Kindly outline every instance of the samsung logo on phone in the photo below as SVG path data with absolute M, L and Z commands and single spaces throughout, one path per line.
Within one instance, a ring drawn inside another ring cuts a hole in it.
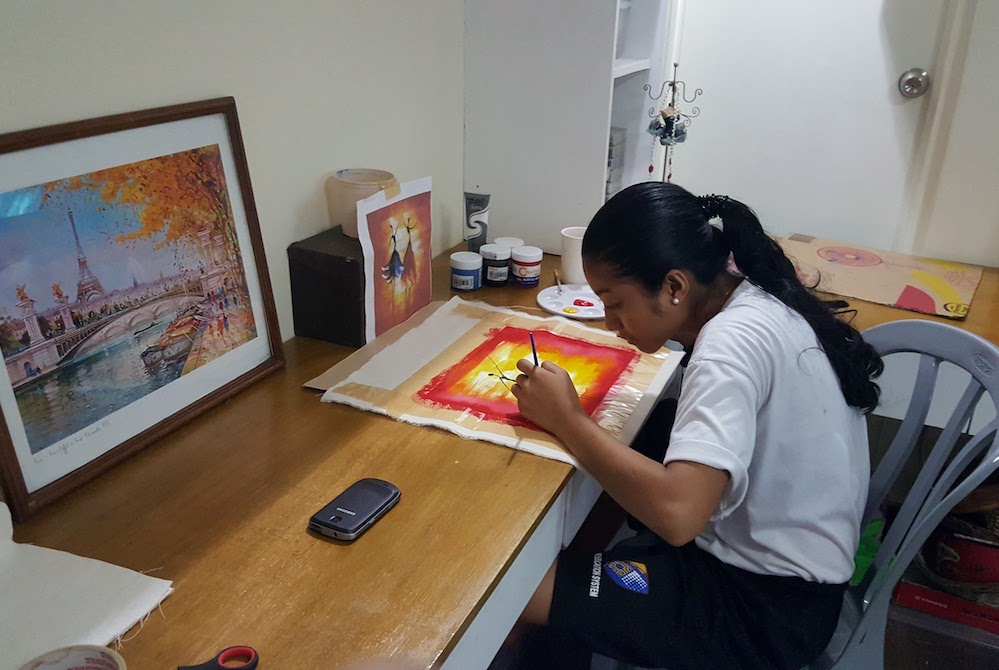
M 353 516 L 356 516 L 356 512 L 340 507 L 336 507 L 336 511 Z

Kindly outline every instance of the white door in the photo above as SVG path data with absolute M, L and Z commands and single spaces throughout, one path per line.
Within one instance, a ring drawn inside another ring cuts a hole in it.
M 999 266 L 999 124 L 993 122 L 999 99 L 993 76 L 999 67 L 999 3 L 970 0 L 753 0 L 686 0 L 680 3 L 673 41 L 681 75 L 690 89 L 703 88 L 700 116 L 692 120 L 686 142 L 674 149 L 673 180 L 697 193 L 719 193 L 740 199 L 755 209 L 767 231 L 778 236 L 796 232 L 926 256 Z M 915 360 L 901 356 L 888 359 L 879 414 L 901 418 L 915 377 Z M 927 423 L 941 427 L 967 383 L 968 374 L 950 367 L 943 370 Z M 913 67 L 925 68 L 934 80 L 928 94 L 905 99 L 897 88 L 901 72 Z M 992 409 L 980 404 L 971 428 L 975 431 L 994 417 Z
M 999 88 L 994 83 L 999 61 L 999 1 L 970 2 L 963 0 L 961 4 L 964 9 L 951 34 L 947 71 L 955 73 L 939 87 L 933 100 L 935 112 L 930 133 L 934 150 L 927 160 L 929 165 L 926 189 L 913 237 L 915 253 L 999 267 L 999 125 L 994 121 L 999 105 Z
M 934 79 L 941 76 L 937 61 L 946 20 L 945 0 L 755 0 L 746 3 L 727 0 L 686 0 L 678 16 L 679 75 L 689 89 L 702 88 L 699 117 L 693 119 L 686 142 L 675 149 L 672 180 L 698 193 L 720 193 L 740 199 L 755 209 L 768 232 L 779 235 L 797 232 L 906 252 L 907 190 L 910 180 L 918 179 L 916 160 L 925 132 L 927 113 L 937 85 L 920 98 L 904 99 L 896 85 L 901 73 L 910 67 L 924 67 Z

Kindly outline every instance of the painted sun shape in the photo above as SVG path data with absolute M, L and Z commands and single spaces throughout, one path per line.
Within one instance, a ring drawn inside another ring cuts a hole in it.
M 489 332 L 486 340 L 454 365 L 438 375 L 416 394 L 416 400 L 434 407 L 442 407 L 474 415 L 482 419 L 512 425 L 534 427 L 520 415 L 516 399 L 510 392 L 510 381 L 520 373 L 515 367 L 518 360 L 531 357 L 530 332 L 526 329 L 507 326 Z M 568 372 L 580 396 L 583 408 L 590 416 L 597 409 L 622 375 L 632 368 L 641 356 L 635 351 L 627 348 L 595 344 L 545 331 L 533 331 L 539 358 L 557 364 Z

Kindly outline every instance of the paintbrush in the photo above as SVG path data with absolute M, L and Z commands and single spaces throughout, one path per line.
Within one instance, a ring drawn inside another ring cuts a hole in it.
M 516 379 L 508 377 L 499 366 L 497 362 L 490 356 L 487 356 L 488 359 L 497 370 L 497 373 L 485 373 L 489 376 L 497 378 L 500 382 L 509 392 L 512 388 L 505 383 L 507 382 L 516 383 Z M 595 397 L 584 394 L 579 394 L 579 399 L 588 399 L 595 400 Z
M 534 363 L 536 367 L 540 365 L 534 339 L 533 332 L 529 332 L 529 334 L 532 350 Z
M 559 295 L 562 295 L 563 290 L 558 271 L 556 268 L 554 271 L 554 275 L 557 287 L 557 291 Z

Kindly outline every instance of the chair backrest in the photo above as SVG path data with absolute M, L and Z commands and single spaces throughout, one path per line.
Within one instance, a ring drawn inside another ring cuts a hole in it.
M 976 406 L 986 393 L 999 414 L 999 348 L 980 337 L 955 327 L 929 321 L 905 320 L 880 325 L 865 331 L 862 336 L 883 356 L 906 352 L 919 354 L 919 365 L 913 392 L 903 421 L 892 443 L 873 475 L 863 521 L 864 527 L 879 509 L 912 453 L 922 433 L 932 400 L 940 364 L 946 361 L 970 373 L 971 379 L 936 441 L 888 531 L 865 579 L 859 586 L 850 588 L 847 596 L 862 615 L 842 655 L 850 656 L 851 649 L 869 642 L 879 654 L 883 652 L 883 636 L 892 590 L 910 563 L 946 514 L 999 467 L 999 442 L 996 438 L 997 418 L 991 421 L 959 449 L 955 447 Z M 978 458 L 977 466 L 968 471 Z

